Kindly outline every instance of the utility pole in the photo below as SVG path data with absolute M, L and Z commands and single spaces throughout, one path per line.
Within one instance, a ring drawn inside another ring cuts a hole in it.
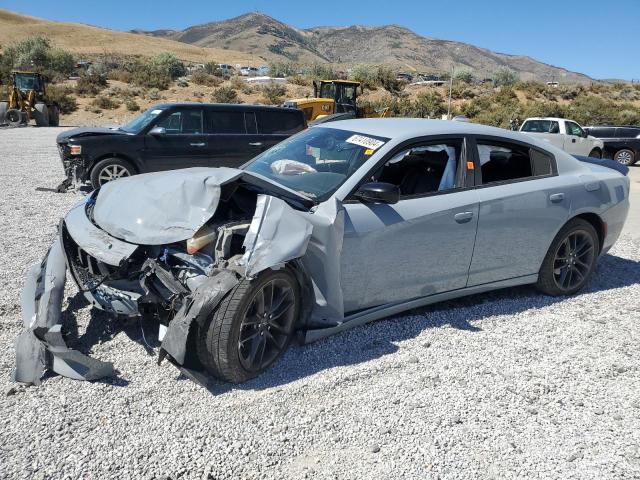
M 453 80 L 454 76 L 455 66 L 452 66 L 450 80 L 448 104 L 447 116 L 447 120 L 451 120 L 451 110 L 452 92 L 452 88 Z

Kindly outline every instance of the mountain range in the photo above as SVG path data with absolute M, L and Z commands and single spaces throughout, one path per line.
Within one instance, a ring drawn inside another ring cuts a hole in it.
M 134 30 L 133 33 L 176 41 L 203 47 L 233 50 L 258 56 L 266 61 L 280 60 L 307 64 L 328 62 L 336 64 L 349 65 L 362 63 L 371 64 L 385 64 L 404 70 L 429 73 L 449 71 L 453 68 L 470 70 L 478 77 L 490 77 L 499 67 L 507 67 L 518 72 L 523 80 L 535 79 L 545 81 L 557 80 L 577 82 L 586 82 L 591 80 L 588 76 L 544 63 L 525 55 L 511 55 L 496 52 L 465 43 L 422 36 L 402 26 L 392 25 L 375 27 L 354 25 L 350 26 L 327 26 L 301 29 L 286 24 L 262 13 L 252 12 L 231 19 L 192 26 L 180 31 L 167 29 L 151 31 Z

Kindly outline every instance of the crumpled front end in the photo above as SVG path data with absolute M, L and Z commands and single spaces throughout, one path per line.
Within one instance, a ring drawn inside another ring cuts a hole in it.
M 245 278 L 253 278 L 266 269 L 292 268 L 304 292 L 304 301 L 297 327 L 300 331 L 327 327 L 326 323 L 313 317 L 340 319 L 343 315 L 339 279 L 339 257 L 342 235 L 342 218 L 339 205 L 325 204 L 313 210 L 295 208 L 282 198 L 262 193 L 257 185 L 244 183 L 235 171 L 222 169 L 207 177 L 202 170 L 173 173 L 165 179 L 152 176 L 114 181 L 115 186 L 93 194 L 70 211 L 60 224 L 59 236 L 43 263 L 31 270 L 23 294 L 23 312 L 26 330 L 20 336 L 17 347 L 15 381 L 37 384 L 46 368 L 75 379 L 92 380 L 113 374 L 113 365 L 93 359 L 66 347 L 60 331 L 62 298 L 67 270 L 91 305 L 117 316 L 144 316 L 159 324 L 160 361 L 166 357 L 182 369 L 187 363 L 189 338 L 193 325 L 202 325 L 228 293 Z M 184 181 L 188 193 L 172 195 L 176 205 L 163 198 L 165 209 L 156 200 L 171 179 Z M 149 197 L 143 204 L 132 205 L 136 189 L 138 199 Z

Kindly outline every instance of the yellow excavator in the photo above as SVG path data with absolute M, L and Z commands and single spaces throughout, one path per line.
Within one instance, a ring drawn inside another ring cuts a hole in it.
M 358 90 L 362 91 L 360 82 L 345 80 L 322 80 L 313 82 L 314 94 L 312 98 L 308 97 L 288 100 L 284 103 L 285 107 L 302 109 L 307 122 L 315 122 L 353 118 L 374 117 L 386 117 L 389 109 L 384 109 L 380 111 L 362 108 L 357 105 Z
M 51 102 L 46 93 L 46 80 L 41 74 L 34 72 L 15 71 L 11 73 L 9 86 L 2 93 L 0 101 L 0 125 L 18 126 L 28 124 L 33 118 L 38 126 L 59 126 L 59 107 L 55 102 Z

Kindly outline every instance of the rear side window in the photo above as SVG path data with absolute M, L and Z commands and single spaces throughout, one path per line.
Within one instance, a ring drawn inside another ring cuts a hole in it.
M 208 110 L 206 117 L 206 133 L 215 134 L 246 134 L 245 122 L 244 117 L 244 112 L 240 111 L 226 111 Z
M 614 138 L 616 135 L 615 128 L 606 128 L 594 127 L 596 128 L 592 128 L 588 129 L 588 134 L 595 137 L 600 138 Z
M 259 132 L 263 134 L 279 134 L 290 135 L 295 133 L 304 129 L 304 126 L 302 122 L 302 115 L 297 111 L 284 111 L 280 112 L 276 111 L 256 111 Z
M 635 138 L 639 136 L 640 136 L 640 128 L 618 128 L 617 131 L 617 135 L 615 136 L 622 138 Z
M 549 175 L 553 173 L 552 155 L 520 145 L 498 142 L 485 142 L 479 141 L 478 146 L 483 184 L 497 183 Z

